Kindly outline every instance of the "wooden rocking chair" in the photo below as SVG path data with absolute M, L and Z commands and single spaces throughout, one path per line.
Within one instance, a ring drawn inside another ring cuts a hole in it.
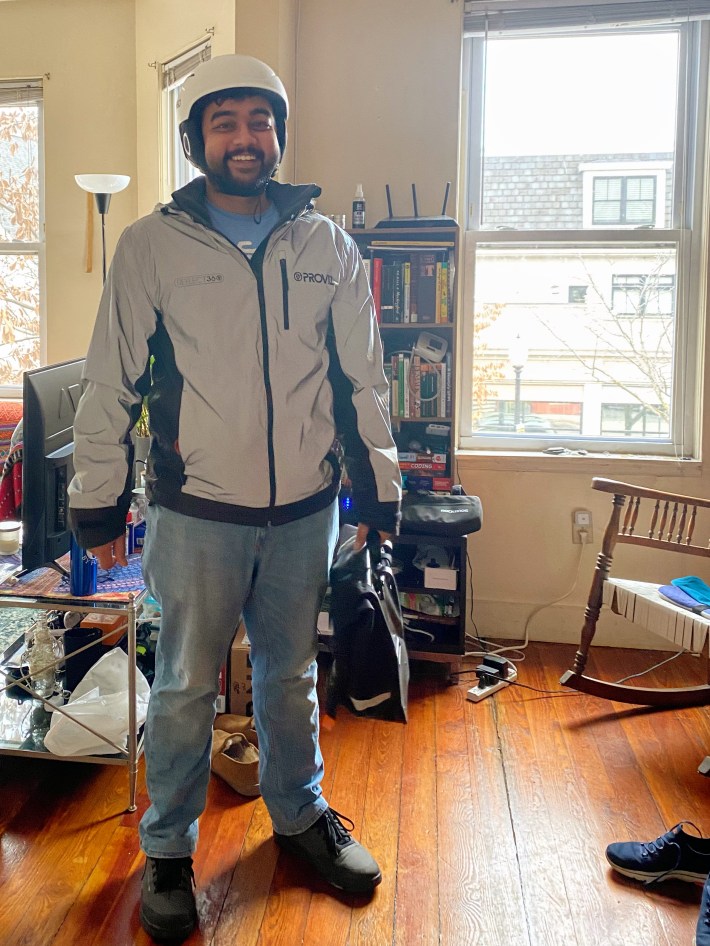
M 710 542 L 707 538 L 703 546 L 692 539 L 698 523 L 699 511 L 710 510 L 710 500 L 688 497 L 595 477 L 591 483 L 594 489 L 613 494 L 611 515 L 606 527 L 588 599 L 579 649 L 576 654 L 572 670 L 567 671 L 559 680 L 563 685 L 602 698 L 632 704 L 666 707 L 700 706 L 710 704 L 710 685 L 669 688 L 643 688 L 604 681 L 585 675 L 584 670 L 604 599 L 605 584 L 624 583 L 610 577 L 613 555 L 617 542 L 659 550 L 667 550 L 710 558 Z M 679 620 L 682 627 L 693 625 L 703 643 L 710 627 L 709 621 L 664 601 L 650 585 L 653 602 L 643 601 L 643 608 L 665 609 L 670 620 Z M 614 598 L 617 589 L 611 586 L 607 591 L 607 598 Z M 628 497 L 629 501 L 621 525 L 621 513 Z M 710 538 L 710 526 L 705 534 Z M 702 518 L 707 521 L 707 512 Z

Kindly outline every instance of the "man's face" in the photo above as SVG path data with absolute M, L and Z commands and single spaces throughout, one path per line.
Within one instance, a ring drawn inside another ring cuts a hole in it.
M 225 194 L 246 197 L 255 196 L 263 192 L 280 160 L 280 152 L 276 132 L 276 123 L 271 105 L 265 97 L 257 95 L 236 100 L 229 98 L 211 103 L 205 108 L 202 119 L 202 130 L 207 168 L 206 176 L 216 190 Z

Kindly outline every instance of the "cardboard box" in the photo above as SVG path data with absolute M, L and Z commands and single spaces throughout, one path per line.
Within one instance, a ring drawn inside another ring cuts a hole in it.
M 448 568 L 435 568 L 425 567 L 424 572 L 424 584 L 426 588 L 431 588 L 456 591 L 457 586 L 457 570 Z
M 219 679 L 219 691 L 216 702 L 216 713 L 225 713 L 227 710 L 227 679 L 228 675 L 227 664 L 225 663 L 220 670 Z
M 81 628 L 97 628 L 102 631 L 103 638 L 100 642 L 103 646 L 112 647 L 119 643 L 128 626 L 128 620 L 126 614 L 118 614 L 114 615 L 110 614 L 95 612 L 91 612 L 84 616 L 80 623 Z
M 229 685 L 227 712 L 238 715 L 247 716 L 253 715 L 252 670 L 250 658 L 250 646 L 244 623 L 240 622 L 230 649 L 228 680 Z

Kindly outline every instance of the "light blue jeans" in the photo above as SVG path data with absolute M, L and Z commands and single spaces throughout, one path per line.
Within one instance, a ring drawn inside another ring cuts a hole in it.
M 251 646 L 254 715 L 260 750 L 260 789 L 277 833 L 298 834 L 312 825 L 328 806 L 321 792 L 323 761 L 319 746 L 318 702 L 316 693 L 317 615 L 327 583 L 338 530 L 337 501 L 323 511 L 281 526 L 253 527 L 191 518 L 162 507 L 149 506 L 143 558 L 144 577 L 151 593 L 161 605 L 162 617 L 156 652 L 156 668 L 145 728 L 146 777 L 150 804 L 139 825 L 141 849 L 152 857 L 187 857 L 195 851 L 198 834 L 197 820 L 204 809 L 210 772 L 210 751 L 219 673 L 242 612 Z

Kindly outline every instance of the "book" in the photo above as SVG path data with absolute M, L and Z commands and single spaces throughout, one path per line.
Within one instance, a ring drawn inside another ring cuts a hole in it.
M 439 323 L 447 323 L 449 320 L 449 263 L 448 259 L 444 259 L 441 263 L 440 305 L 439 310 Z
M 452 388 L 452 369 L 451 352 L 447 352 L 444 359 L 446 367 L 445 390 L 445 416 L 451 416 L 453 413 Z
M 392 324 L 394 320 L 393 281 L 393 266 L 389 263 L 383 263 L 382 268 L 381 295 L 381 323 L 386 324 Z
M 436 323 L 439 310 L 441 287 L 440 265 L 441 261 L 436 252 L 426 252 L 418 255 L 417 260 L 416 280 L 417 286 L 417 323 Z
M 399 367 L 398 355 L 391 355 L 391 409 L 390 413 L 395 417 L 399 417 L 399 380 L 398 375 Z
M 437 410 L 438 416 L 442 417 L 447 415 L 445 394 L 446 388 L 446 366 L 445 362 L 441 362 L 436 366 L 440 376 L 438 384 Z
M 398 357 L 398 417 L 406 417 L 404 408 L 405 400 L 405 385 L 406 383 L 404 365 L 404 357 L 403 353 L 399 353 Z
M 447 463 L 433 463 L 429 461 L 414 462 L 400 461 L 399 466 L 402 472 L 416 471 L 434 473 L 445 473 L 447 468 Z
M 398 460 L 401 462 L 413 462 L 430 461 L 434 463 L 446 463 L 448 458 L 446 453 L 432 453 L 413 451 L 398 451 Z
M 411 281 L 411 260 L 406 260 L 403 265 L 403 321 L 407 323 L 411 321 L 410 317 Z
M 378 323 L 381 322 L 381 300 L 382 278 L 382 257 L 373 257 L 371 260 L 371 289 Z
M 454 248 L 455 245 L 453 241 L 413 241 L 393 240 L 389 241 L 383 240 L 371 240 L 368 249 L 375 248 L 379 250 L 395 250 L 398 248 L 406 247 L 408 251 L 421 252 L 428 252 L 431 247 L 440 248 Z
M 421 417 L 421 357 L 415 353 L 412 358 L 412 363 L 411 370 L 412 374 L 411 385 L 411 397 L 413 405 L 411 417 Z
M 403 263 L 396 259 L 391 262 L 393 285 L 392 289 L 393 303 L 392 311 L 393 315 L 393 322 L 398 324 L 404 322 L 403 311 Z

